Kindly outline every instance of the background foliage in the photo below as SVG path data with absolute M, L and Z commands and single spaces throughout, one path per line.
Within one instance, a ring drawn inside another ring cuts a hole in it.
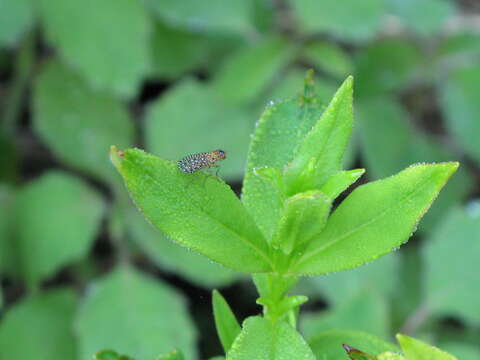
M 300 326 L 314 348 L 335 338 L 337 330 L 365 331 L 391 341 L 398 330 L 439 346 L 465 360 L 480 359 L 480 299 L 476 262 L 480 254 L 480 101 L 480 7 L 477 1 L 419 0 L 291 0 L 213 0 L 206 5 L 198 1 L 119 0 L 85 1 L 67 0 L 0 0 L 0 266 L 1 276 L 0 359 L 86 359 L 99 348 L 112 348 L 147 360 L 178 346 L 189 359 L 206 358 L 223 352 L 214 332 L 209 289 L 220 288 L 240 319 L 259 311 L 252 304 L 256 295 L 252 285 L 239 275 L 172 243 L 150 227 L 126 197 L 119 178 L 107 158 L 110 145 L 139 147 L 173 160 L 190 153 L 222 148 L 229 153 L 219 172 L 236 190 L 240 190 L 250 135 L 266 103 L 296 94 L 301 88 L 306 68 L 316 69 L 318 90 L 326 103 L 345 76 L 355 74 L 355 139 L 345 167 L 368 169 L 362 182 L 388 176 L 415 162 L 457 160 L 463 163 L 420 225 L 413 241 L 400 251 L 355 270 L 303 280 L 297 291 L 310 297 Z M 320 338 L 319 331 L 336 329 Z M 259 319 L 248 326 L 263 326 Z

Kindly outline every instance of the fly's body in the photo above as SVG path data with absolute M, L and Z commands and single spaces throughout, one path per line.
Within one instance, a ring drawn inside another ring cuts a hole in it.
M 226 153 L 222 150 L 218 149 L 210 152 L 206 152 L 189 155 L 185 157 L 178 161 L 177 165 L 180 171 L 187 173 L 193 173 L 199 170 L 212 167 L 218 167 L 217 162 L 222 160 L 226 158 Z

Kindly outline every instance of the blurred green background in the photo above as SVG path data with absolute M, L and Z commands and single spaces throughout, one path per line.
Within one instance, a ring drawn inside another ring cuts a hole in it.
M 463 164 L 422 221 L 412 240 L 402 249 L 368 265 L 348 272 L 304 279 L 296 291 L 309 297 L 301 318 L 301 327 L 308 340 L 324 329 L 358 329 L 391 341 L 398 331 L 421 338 L 467 360 L 480 359 L 480 201 L 480 2 L 476 0 L 208 0 L 0 0 L 0 360 L 59 360 L 88 359 L 99 349 L 110 348 L 146 360 L 178 347 L 190 359 L 204 359 L 222 353 L 214 328 L 210 305 L 210 290 L 219 287 L 240 320 L 261 310 L 253 303 L 257 295 L 250 280 L 169 241 L 148 225 L 132 205 L 107 156 L 110 144 L 122 148 L 136 146 L 174 161 L 187 154 L 222 148 L 229 155 L 219 173 L 239 193 L 251 133 L 266 103 L 300 93 L 306 69 L 315 68 L 318 91 L 327 103 L 336 88 L 349 73 L 355 76 L 355 134 L 345 167 L 366 167 L 365 182 L 391 175 L 412 163 L 457 160 Z

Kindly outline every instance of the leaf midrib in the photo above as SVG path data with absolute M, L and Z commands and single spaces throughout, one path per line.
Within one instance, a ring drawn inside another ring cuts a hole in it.
M 259 254 L 261 258 L 265 260 L 272 270 L 274 270 L 273 264 L 271 260 L 266 253 L 255 244 L 251 242 L 237 231 L 229 227 L 216 218 L 209 214 L 192 202 L 191 202 L 194 208 L 199 212 L 203 214 L 208 218 L 212 220 L 217 224 L 221 225 L 225 229 L 234 234 L 245 244 L 253 249 Z M 158 186 L 162 186 L 162 184 L 158 182 L 157 178 L 147 170 L 142 171 L 149 177 L 151 178 L 154 183 Z M 133 164 L 136 165 L 134 161 L 126 159 L 123 161 L 128 161 Z M 260 230 L 257 231 L 261 234 Z M 196 250 L 200 252 L 202 251 Z
M 377 221 L 382 217 L 389 212 L 396 206 L 401 203 L 403 203 L 412 197 L 419 192 L 422 191 L 425 186 L 428 185 L 430 177 L 425 180 L 423 184 L 417 188 L 400 200 L 393 206 L 387 208 L 378 215 L 370 220 L 359 225 L 347 232 L 343 235 L 335 239 L 321 247 L 318 248 L 313 251 L 307 256 L 307 253 L 295 266 L 295 268 L 299 268 L 311 258 L 317 255 L 323 251 L 327 249 L 348 237 L 360 229 L 373 223 Z

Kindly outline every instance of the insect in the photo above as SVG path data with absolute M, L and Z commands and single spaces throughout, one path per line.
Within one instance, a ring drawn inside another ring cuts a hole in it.
M 194 154 L 189 155 L 185 157 L 178 161 L 177 165 L 180 171 L 187 173 L 193 173 L 199 170 L 212 167 L 218 167 L 217 162 L 226 159 L 226 153 L 222 150 L 218 149 L 210 152 L 205 152 Z

